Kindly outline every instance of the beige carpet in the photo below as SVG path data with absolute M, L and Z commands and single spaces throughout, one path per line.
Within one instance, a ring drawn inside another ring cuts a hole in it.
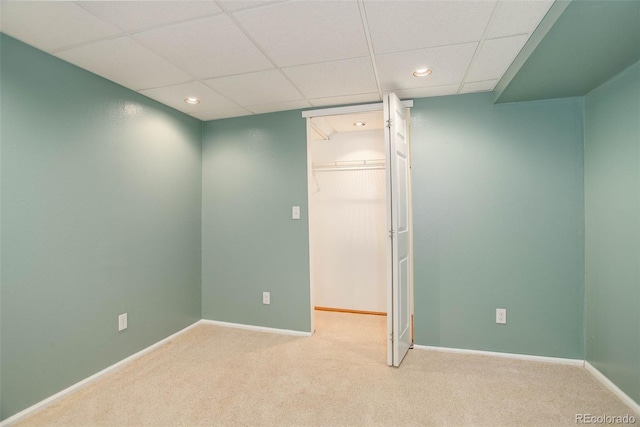
M 468 425 L 491 426 L 574 426 L 576 413 L 616 415 L 632 414 L 631 410 L 581 367 L 480 356 L 458 355 L 412 349 L 399 369 L 386 367 L 385 317 L 323 312 L 317 312 L 316 323 L 317 332 L 310 339 L 201 325 L 139 359 L 105 376 L 15 425 L 22 426 L 143 426 L 308 426 L 359 426 L 370 425 L 393 426 L 461 426 Z

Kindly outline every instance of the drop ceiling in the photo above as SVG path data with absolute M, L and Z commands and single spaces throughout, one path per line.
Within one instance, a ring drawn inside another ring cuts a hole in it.
M 311 1 L 78 1 L 2 1 L 0 5 L 1 31 L 17 39 L 201 120 L 209 120 L 293 109 L 380 101 L 383 92 L 394 91 L 402 98 L 439 96 L 492 90 L 525 44 L 553 3 L 547 0 L 423 1 Z M 413 69 L 431 67 L 433 72 L 429 77 L 417 78 L 412 75 Z M 185 103 L 184 98 L 196 96 L 201 102 L 195 106 Z

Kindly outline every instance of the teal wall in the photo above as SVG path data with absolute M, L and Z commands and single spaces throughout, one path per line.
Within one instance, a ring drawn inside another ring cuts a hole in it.
M 306 123 L 299 111 L 283 112 L 209 122 L 204 125 L 202 169 L 202 315 L 206 319 L 310 332 L 310 302 L 307 203 L 306 140 Z M 291 220 L 291 209 L 293 205 L 301 206 L 301 220 Z M 262 291 L 271 292 L 271 305 L 262 305 Z
M 2 258 L 1 285 L 1 419 L 7 417 L 55 393 L 197 321 L 201 316 L 200 291 L 201 122 L 3 35 L 1 39 L 1 207 Z M 128 330 L 117 332 L 117 315 L 128 312 Z
M 417 344 L 581 359 L 583 355 L 583 283 L 584 262 L 583 213 L 583 127 L 581 98 L 510 104 L 492 105 L 491 93 L 417 99 L 412 112 L 412 169 L 413 191 L 415 295 L 415 340 Z M 507 325 L 495 324 L 495 308 L 507 308 Z
M 632 66 L 585 97 L 585 199 L 586 287 L 586 359 L 633 399 L 640 403 L 640 62 Z

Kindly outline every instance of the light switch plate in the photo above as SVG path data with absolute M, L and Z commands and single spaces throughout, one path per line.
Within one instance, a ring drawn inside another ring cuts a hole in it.
M 297 220 L 298 220 L 301 218 L 300 213 L 300 206 L 292 206 L 292 219 Z
M 128 325 L 127 324 L 127 313 L 125 313 L 118 316 L 118 331 L 123 331 L 121 330 L 127 329 Z

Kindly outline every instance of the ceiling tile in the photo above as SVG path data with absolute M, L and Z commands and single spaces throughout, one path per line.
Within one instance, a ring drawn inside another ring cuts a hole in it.
M 258 105 L 252 105 L 245 107 L 254 113 L 259 114 L 281 111 L 294 110 L 298 109 L 309 108 L 310 104 L 304 100 L 300 100 L 296 101 L 291 101 L 283 102 L 269 103 Z
M 220 15 L 207 18 L 135 34 L 135 39 L 173 63 L 177 65 L 197 78 L 210 78 L 269 69 L 274 68 L 271 64 L 233 22 L 228 16 Z
M 269 7 L 239 12 L 234 15 L 249 34 L 262 48 L 265 53 L 280 67 L 321 62 L 364 56 L 368 55 L 369 52 L 357 2 L 351 1 L 295 1 L 274 5 Z
M 270 70 L 253 73 L 244 74 L 207 80 L 203 82 L 223 95 L 240 105 L 244 106 L 298 100 L 304 99 L 299 92 L 286 78 L 279 70 Z
M 187 82 L 193 79 L 190 76 L 150 51 L 141 46 L 129 37 L 116 38 L 83 45 L 79 47 L 57 52 L 55 55 L 62 59 L 131 89 L 136 90 Z
M 16 1 L 2 1 L 2 31 L 7 34 L 39 49 L 49 52 L 79 44 L 122 33 L 120 28 L 93 15 L 81 7 L 72 2 Z
M 233 107 L 231 108 L 220 108 L 198 112 L 190 113 L 190 115 L 203 121 L 216 120 L 220 119 L 253 115 L 250 111 L 240 107 Z
M 106 19 L 128 31 L 134 31 L 188 20 L 223 12 L 221 8 L 213 1 L 207 1 L 85 1 L 80 3 L 82 7 L 96 15 Z
M 487 33 L 485 38 L 496 38 L 524 34 L 528 34 L 534 31 L 553 3 L 553 0 L 518 1 L 508 0 L 500 0 L 494 13 Z
M 306 98 L 319 98 L 371 93 L 378 91 L 370 58 L 367 57 L 309 65 L 305 65 L 288 68 L 282 70 L 301 91 Z
M 481 82 L 473 82 L 464 84 L 460 93 L 466 93 L 479 92 L 492 91 L 497 83 L 499 79 L 490 80 Z
M 430 87 L 399 90 L 394 91 L 400 99 L 421 98 L 441 96 L 452 95 L 456 94 L 459 88 L 458 84 L 450 85 Z
M 498 39 L 486 40 L 480 50 L 473 63 L 466 80 L 471 82 L 498 79 L 502 76 L 528 39 L 528 35 L 517 36 Z
M 383 91 L 388 91 L 400 89 L 448 85 L 461 83 L 470 64 L 478 43 L 468 43 L 459 45 L 417 50 L 413 51 L 386 54 L 376 56 L 377 69 Z M 431 75 L 424 77 L 415 77 L 411 74 L 416 68 L 430 67 L 433 71 Z
M 139 91 L 142 94 L 178 110 L 189 114 L 219 109 L 233 109 L 239 107 L 233 103 L 200 82 L 195 81 L 189 83 Z M 197 97 L 201 102 L 195 105 L 188 104 L 183 100 L 189 97 Z
M 280 2 L 278 1 L 260 0 L 256 1 L 242 0 L 230 0 L 228 1 L 218 1 L 217 3 L 221 5 L 225 10 L 229 11 L 233 11 L 246 9 L 264 6 Z
M 363 94 L 355 95 L 341 96 L 322 98 L 318 98 L 310 99 L 309 102 L 312 106 L 316 107 L 325 106 L 333 106 L 364 103 L 373 102 L 380 102 L 381 100 L 379 95 L 376 91 L 376 93 Z
M 365 1 L 365 7 L 374 51 L 378 54 L 479 41 L 490 18 L 496 1 Z

